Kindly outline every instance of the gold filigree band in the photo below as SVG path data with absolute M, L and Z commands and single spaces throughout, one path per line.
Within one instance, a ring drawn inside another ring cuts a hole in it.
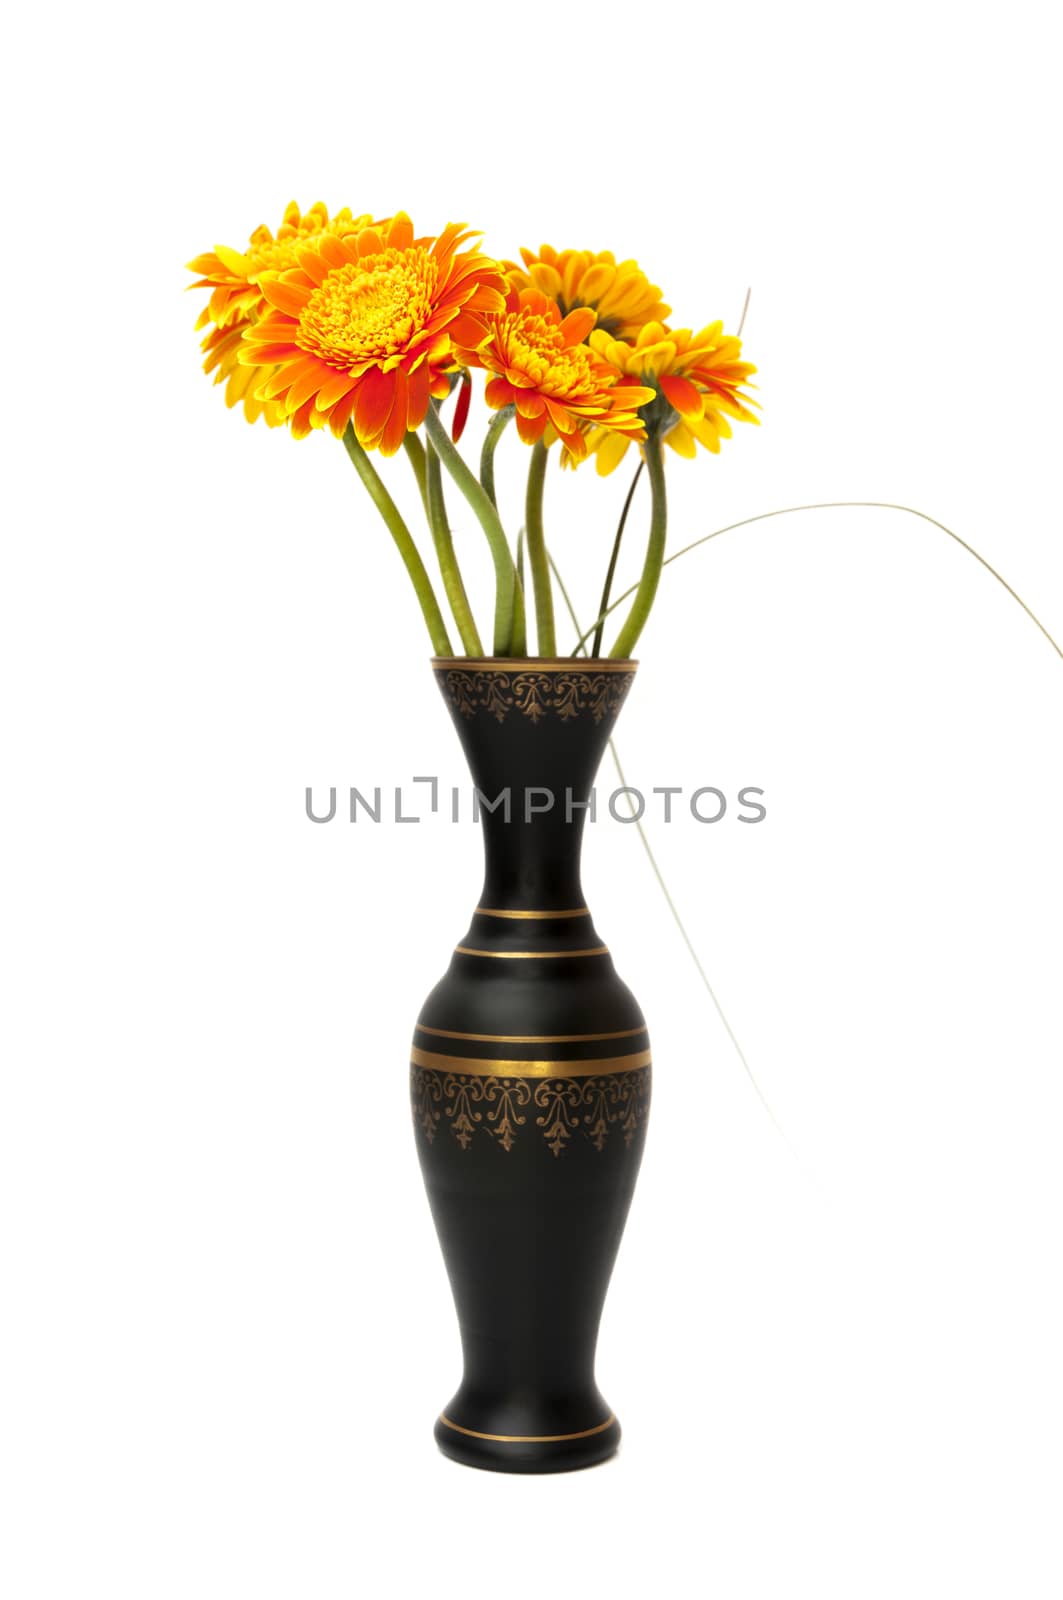
M 522 716 L 536 726 L 551 716 L 565 723 L 585 715 L 597 723 L 618 713 L 634 679 L 634 664 L 597 659 L 587 665 L 576 661 L 499 661 L 434 661 L 439 684 L 455 711 L 467 720 L 484 713 L 501 723 L 511 714 Z
M 416 1127 L 431 1146 L 440 1128 L 447 1127 L 463 1151 L 485 1140 L 508 1154 L 531 1121 L 556 1159 L 584 1135 L 598 1153 L 602 1153 L 616 1129 L 629 1150 L 649 1111 L 652 1069 L 648 1063 L 637 1068 L 582 1076 L 575 1075 L 582 1063 L 567 1063 L 568 1075 L 531 1078 L 513 1075 L 499 1076 L 453 1070 L 423 1066 L 414 1061 L 411 1066 L 411 1108 Z

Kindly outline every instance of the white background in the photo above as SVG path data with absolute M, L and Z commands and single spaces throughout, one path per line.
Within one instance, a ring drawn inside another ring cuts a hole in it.
M 651 1020 L 658 1062 L 650 1147 L 602 1329 L 599 1381 L 626 1428 L 619 1459 L 584 1475 L 528 1481 L 467 1472 L 436 1455 L 430 1424 L 459 1376 L 455 1321 L 417 1169 L 405 1095 L 409 1028 L 475 901 L 480 860 L 473 827 L 346 824 L 342 789 L 463 773 L 403 572 L 338 445 L 250 429 L 201 375 L 183 261 L 301 203 L 411 214 L 422 232 L 465 217 L 500 255 L 543 240 L 634 254 L 666 289 L 680 324 L 736 318 L 752 285 L 746 340 L 765 410 L 717 459 L 669 460 L 673 547 L 738 518 L 807 501 L 880 498 L 927 510 L 974 543 L 1063 638 L 1059 481 L 1058 82 L 1044 6 L 404 8 L 224 4 L 23 10 L 9 38 L 4 252 L 7 505 L 3 591 L 3 1002 L 0 1578 L 10 1600 L 558 1594 L 885 1597 L 1059 1596 L 1063 1313 L 1060 1288 L 1062 661 L 988 574 L 928 523 L 884 511 L 806 513 L 732 532 L 668 572 L 619 737 L 632 782 L 764 786 L 765 824 L 649 823 L 666 876 L 785 1139 L 771 1125 L 701 988 L 629 826 L 599 822 L 587 845 L 587 889 L 601 928 Z M 547 535 L 589 616 L 627 479 L 550 474 Z M 489 567 L 478 529 L 453 500 L 459 546 L 484 617 Z M 341 788 L 341 819 L 314 828 L 303 810 L 305 785 Z M 522 457 L 508 438 L 502 492 L 515 529 Z

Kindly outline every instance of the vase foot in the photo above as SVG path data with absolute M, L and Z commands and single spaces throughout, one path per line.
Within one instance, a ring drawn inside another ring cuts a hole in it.
M 583 1429 L 561 1432 L 503 1432 L 502 1427 L 513 1422 L 500 1416 L 498 1432 L 490 1427 L 490 1418 L 478 1416 L 479 1428 L 465 1426 L 451 1418 L 450 1410 L 461 1412 L 454 1404 L 436 1420 L 434 1435 L 441 1452 L 449 1458 L 467 1466 L 502 1472 L 536 1474 L 579 1470 L 607 1460 L 617 1451 L 621 1435 L 620 1422 L 609 1412 L 600 1422 Z

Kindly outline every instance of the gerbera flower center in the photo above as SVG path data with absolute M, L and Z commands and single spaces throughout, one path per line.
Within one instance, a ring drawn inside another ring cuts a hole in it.
M 378 361 L 404 351 L 412 338 L 431 318 L 439 274 L 435 260 L 425 249 L 414 246 L 406 249 L 389 248 L 334 269 L 312 293 L 300 315 L 296 341 L 302 349 L 339 368 L 350 368 L 361 362 Z
M 584 345 L 568 346 L 557 323 L 540 314 L 524 311 L 500 319 L 499 349 L 508 369 L 521 375 L 532 387 L 559 397 L 581 393 L 595 384 L 594 369 L 589 352 Z

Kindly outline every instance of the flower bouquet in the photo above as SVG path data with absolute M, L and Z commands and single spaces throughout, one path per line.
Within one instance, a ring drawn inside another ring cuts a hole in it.
M 300 438 L 325 428 L 342 441 L 408 572 L 434 652 L 433 667 L 470 764 L 483 821 L 486 878 L 469 926 L 417 1020 L 411 1052 L 411 1103 L 421 1166 L 457 1305 L 465 1360 L 462 1383 L 435 1423 L 440 1449 L 463 1463 L 514 1472 L 549 1472 L 588 1465 L 616 1451 L 620 1426 L 594 1384 L 598 1321 L 641 1161 L 650 1095 L 650 1045 L 645 1020 L 595 928 L 580 885 L 580 842 L 595 772 L 637 667 L 632 657 L 656 596 L 666 553 L 665 445 L 683 457 L 719 450 L 734 421 L 757 421 L 740 340 L 714 321 L 697 332 L 669 326 L 670 308 L 636 262 L 580 250 L 521 250 L 521 263 L 490 258 L 460 223 L 421 237 L 403 212 L 385 220 L 290 205 L 276 234 L 259 227 L 243 251 L 218 246 L 189 263 L 208 299 L 200 318 L 206 369 L 245 416 Z M 631 450 L 649 479 L 651 508 L 642 569 L 633 590 L 615 600 L 611 592 L 635 482 L 622 512 L 594 621 L 567 658 L 557 655 L 554 576 L 543 527 L 544 483 L 551 452 L 564 469 L 593 460 L 599 475 L 611 473 Z M 473 510 L 489 546 L 495 580 L 488 654 L 452 543 L 443 472 Z M 523 527 L 515 538 L 504 529 L 495 497 L 494 457 L 511 422 L 528 459 Z M 437 578 L 373 461 L 402 451 L 416 479 Z M 460 450 L 478 371 L 489 416 L 475 471 Z M 624 607 L 614 638 L 605 645 L 609 616 Z M 529 653 L 529 612 L 533 612 L 537 653 Z

